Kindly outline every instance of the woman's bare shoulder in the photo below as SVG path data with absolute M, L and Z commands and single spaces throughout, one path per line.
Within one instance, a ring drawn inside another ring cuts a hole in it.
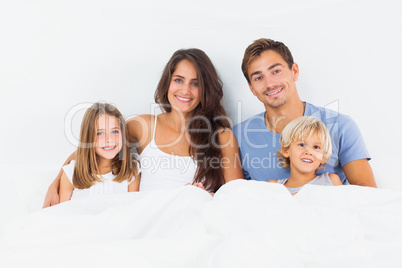
M 237 141 L 235 136 L 233 132 L 230 128 L 220 128 L 216 130 L 218 134 L 220 144 L 222 145 L 223 144 L 230 145 L 232 148 L 233 146 L 237 147 Z
M 154 115 L 146 114 L 142 114 L 144 115 L 140 115 L 130 118 L 126 119 L 126 123 L 128 134 L 128 138 L 130 142 L 140 142 L 140 146 L 141 148 L 148 143 L 151 131 L 151 126 L 153 126 L 153 124 L 155 116 Z
M 134 124 L 140 124 L 146 122 L 149 124 L 153 118 L 156 116 L 149 114 L 141 114 L 143 115 L 139 115 L 126 119 L 126 123 L 129 124 L 133 125 Z

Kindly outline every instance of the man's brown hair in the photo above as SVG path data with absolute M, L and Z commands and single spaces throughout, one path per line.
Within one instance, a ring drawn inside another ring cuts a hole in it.
M 250 84 L 250 79 L 248 75 L 248 68 L 251 62 L 255 59 L 259 57 L 264 51 L 272 50 L 278 53 L 286 62 L 289 68 L 291 70 L 294 62 L 293 57 L 290 51 L 286 45 L 281 42 L 272 40 L 272 39 L 261 38 L 256 40 L 250 45 L 246 48 L 243 59 L 241 68 L 246 79 Z

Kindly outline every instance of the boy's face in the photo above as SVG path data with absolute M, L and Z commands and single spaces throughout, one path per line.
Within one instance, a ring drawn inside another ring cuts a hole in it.
M 290 145 L 288 149 L 282 149 L 282 153 L 285 157 L 289 157 L 290 161 L 290 169 L 295 170 L 300 173 L 315 173 L 321 164 L 325 163 L 323 159 L 324 153 L 324 149 L 320 139 L 318 137 L 317 133 L 313 133 L 310 137 L 306 137 L 302 140 L 298 140 L 294 142 Z

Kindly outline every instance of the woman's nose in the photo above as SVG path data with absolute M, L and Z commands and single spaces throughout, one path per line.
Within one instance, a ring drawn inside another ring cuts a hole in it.
M 191 91 L 190 84 L 183 84 L 182 91 L 182 92 L 187 94 Z

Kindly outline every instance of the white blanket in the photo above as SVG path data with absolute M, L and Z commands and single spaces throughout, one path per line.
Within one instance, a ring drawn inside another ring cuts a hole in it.
M 41 210 L 5 224 L 0 242 L 0 267 L 199 267 L 400 267 L 402 262 L 402 192 L 354 186 L 325 187 L 319 186 L 306 186 L 293 198 L 283 185 L 262 182 L 238 180 L 226 184 L 212 197 L 206 192 L 190 185 L 173 191 L 159 191 L 95 197 L 90 199 L 73 200 L 50 208 Z

